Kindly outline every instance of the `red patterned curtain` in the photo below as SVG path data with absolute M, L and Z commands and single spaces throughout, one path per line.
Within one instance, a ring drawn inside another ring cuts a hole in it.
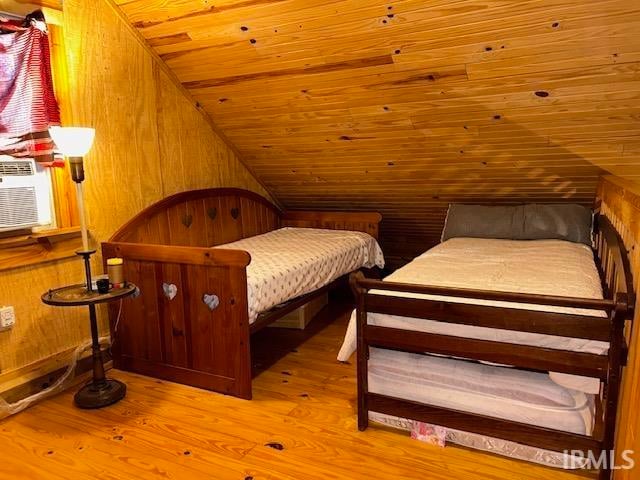
M 21 22 L 0 19 L 0 154 L 16 157 L 26 157 L 33 158 L 44 165 L 54 165 L 53 153 L 54 145 L 48 133 L 48 127 L 60 124 L 59 108 L 54 94 L 50 62 L 50 53 L 46 26 L 41 12 L 35 12 Z

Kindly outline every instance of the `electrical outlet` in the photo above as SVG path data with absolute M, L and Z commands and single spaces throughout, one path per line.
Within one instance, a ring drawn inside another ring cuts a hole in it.
M 0 330 L 6 330 L 10 329 L 14 326 L 15 322 L 15 312 L 13 306 L 4 306 L 0 308 Z

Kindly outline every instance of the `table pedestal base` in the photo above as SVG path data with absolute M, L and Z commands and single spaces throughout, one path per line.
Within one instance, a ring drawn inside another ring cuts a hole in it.
M 77 392 L 74 397 L 75 404 L 80 408 L 87 409 L 95 409 L 105 407 L 116 403 L 125 397 L 126 391 L 126 385 L 118 380 L 110 379 L 106 379 L 100 382 L 90 382 Z
M 134 294 L 138 290 L 134 284 L 127 284 L 119 288 L 115 288 L 106 293 L 95 292 L 92 287 L 92 280 L 90 258 L 96 250 L 88 250 L 85 245 L 85 250 L 75 252 L 84 259 L 86 283 L 84 284 L 67 286 L 46 292 L 40 297 L 45 304 L 57 306 L 87 306 L 89 310 L 89 315 L 91 335 L 92 365 L 92 381 L 87 384 L 75 394 L 74 399 L 76 406 L 83 409 L 95 409 L 105 407 L 113 404 L 124 398 L 126 393 L 126 385 L 120 381 L 106 378 L 99 338 L 96 308 L 96 304 L 105 303 L 123 299 Z

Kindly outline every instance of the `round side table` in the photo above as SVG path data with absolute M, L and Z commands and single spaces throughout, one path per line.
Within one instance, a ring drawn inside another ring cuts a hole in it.
M 125 287 L 111 289 L 108 293 L 102 294 L 94 290 L 88 290 L 85 284 L 66 286 L 45 292 L 41 297 L 42 302 L 48 305 L 64 307 L 77 306 L 88 306 L 91 327 L 93 372 L 92 380 L 77 392 L 74 397 L 75 404 L 79 407 L 85 409 L 92 409 L 101 408 L 115 403 L 124 398 L 126 391 L 126 385 L 120 381 L 106 378 L 99 342 L 95 305 L 123 299 L 133 294 L 137 288 L 134 284 L 128 283 Z

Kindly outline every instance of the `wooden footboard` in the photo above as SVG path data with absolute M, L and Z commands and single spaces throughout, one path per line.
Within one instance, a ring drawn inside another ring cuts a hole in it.
M 440 425 L 451 428 L 504 439 L 535 447 L 558 451 L 570 450 L 591 451 L 597 457 L 601 451 L 613 451 L 621 371 L 626 359 L 627 350 L 624 333 L 625 321 L 631 318 L 635 300 L 626 254 L 619 237 L 607 219 L 602 217 L 599 222 L 595 254 L 607 296 L 602 300 L 430 286 L 379 281 L 365 278 L 361 273 L 352 275 L 351 284 L 357 298 L 358 425 L 361 431 L 368 427 L 368 412 L 373 411 Z M 596 378 L 601 381 L 601 403 L 593 436 L 579 435 L 396 398 L 370 392 L 368 388 L 368 356 L 370 347 L 383 348 L 415 353 L 431 353 L 473 360 L 494 362 L 531 370 L 560 372 Z M 443 322 L 610 342 L 609 355 L 599 355 L 404 330 L 371 325 L 367 321 L 368 312 L 434 320 Z M 606 317 L 545 312 L 394 296 L 400 292 L 575 308 L 606 312 Z M 611 464 L 601 470 L 601 478 L 609 478 Z
M 251 398 L 251 365 L 250 360 L 246 268 L 250 261 L 247 251 L 112 242 L 102 244 L 104 258 L 119 257 L 124 258 L 125 278 L 139 287 L 140 295 L 131 301 L 112 306 L 110 313 L 113 348 L 114 367 L 155 377 L 187 384 L 248 399 Z

